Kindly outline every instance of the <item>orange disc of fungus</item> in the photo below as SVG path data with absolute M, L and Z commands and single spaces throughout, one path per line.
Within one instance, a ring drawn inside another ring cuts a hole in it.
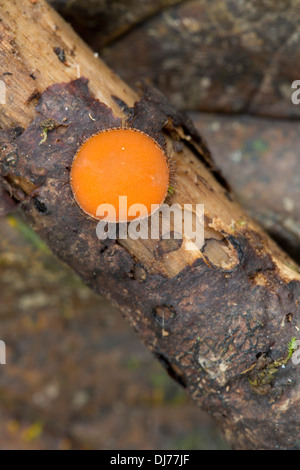
M 71 170 L 71 186 L 76 201 L 84 212 L 97 219 L 102 219 L 97 214 L 97 208 L 102 204 L 110 204 L 115 207 L 116 219 L 112 220 L 106 217 L 107 221 L 123 222 L 151 215 L 151 204 L 161 205 L 167 195 L 169 183 L 169 169 L 165 153 L 162 149 L 153 139 L 143 132 L 132 129 L 122 129 L 116 128 L 103 131 L 93 136 L 84 143 L 74 158 Z M 135 204 L 143 204 L 146 208 L 136 215 L 119 214 L 119 196 L 127 196 L 127 208 Z

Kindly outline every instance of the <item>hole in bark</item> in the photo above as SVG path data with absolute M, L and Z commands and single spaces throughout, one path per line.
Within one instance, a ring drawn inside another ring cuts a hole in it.
M 39 91 L 35 90 L 28 98 L 26 101 L 26 104 L 30 104 L 31 102 L 35 100 L 35 101 L 39 101 L 40 97 L 41 97 L 41 93 Z
M 288 313 L 286 316 L 287 323 L 288 321 L 289 323 L 293 321 L 292 320 L 294 315 L 293 313 Z
M 205 223 L 204 229 L 204 233 L 205 243 L 203 249 L 201 250 L 208 259 L 212 264 L 226 270 L 232 270 L 239 262 L 239 255 L 237 251 L 235 246 L 231 243 L 230 239 L 225 238 L 222 232 L 213 228 L 214 221 L 205 215 L 204 219 Z
M 66 61 L 66 57 L 65 50 L 59 47 L 54 47 L 53 50 L 57 56 L 60 62 L 62 62 L 64 65 Z
M 124 111 L 124 115 L 125 113 L 127 117 L 132 117 L 133 113 L 133 108 L 128 107 L 128 105 L 122 100 L 116 96 L 114 95 L 112 95 L 113 100 L 115 101 L 120 108 L 123 113 Z
M 173 323 L 176 317 L 176 311 L 174 307 L 169 305 L 164 305 L 154 308 L 152 311 L 153 316 L 156 324 L 161 328 L 166 330 L 171 329 Z
M 48 211 L 47 206 L 42 202 L 35 196 L 33 199 L 35 208 L 41 213 L 47 213 Z
M 145 282 L 147 275 L 146 271 L 143 266 L 139 265 L 140 264 L 135 264 L 133 268 L 130 273 L 131 274 L 133 279 L 137 280 L 138 282 L 143 283 Z
M 225 238 L 222 240 L 217 240 L 213 238 L 206 240 L 203 250 L 203 254 L 210 260 L 212 264 L 219 267 L 223 269 L 229 270 L 234 268 L 238 263 L 238 256 L 236 251 L 232 245 Z

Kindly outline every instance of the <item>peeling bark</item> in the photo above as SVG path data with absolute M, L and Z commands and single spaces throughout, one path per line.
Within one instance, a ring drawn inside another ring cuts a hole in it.
M 1 174 L 14 199 L 18 200 L 28 221 L 60 258 L 71 266 L 90 287 L 110 298 L 120 309 L 144 342 L 178 383 L 182 385 L 198 404 L 216 419 L 233 448 L 300 448 L 299 389 L 298 369 L 291 360 L 288 349 L 291 338 L 299 335 L 299 308 L 300 278 L 298 268 L 238 206 L 225 181 L 215 167 L 205 144 L 186 117 L 175 111 L 159 93 L 145 89 L 139 98 L 129 90 L 99 62 L 94 72 L 104 70 L 98 81 L 93 80 L 93 62 L 87 71 L 86 77 L 70 81 L 65 63 L 58 60 L 44 68 L 42 58 L 38 74 L 49 73 L 55 81 L 44 91 L 43 80 L 37 79 L 41 96 L 36 107 L 26 107 L 22 90 L 15 89 L 14 101 L 22 104 L 18 114 L 17 107 L 8 107 L 1 118 L 4 129 L 0 132 Z M 78 147 L 89 136 L 104 128 L 118 126 L 122 123 L 147 132 L 167 149 L 174 166 L 174 194 L 169 196 L 169 203 L 205 203 L 205 245 L 202 251 L 188 252 L 183 245 L 146 240 L 114 240 L 100 241 L 96 236 L 96 221 L 83 214 L 73 199 L 69 183 L 70 166 Z M 42 56 L 51 55 L 58 42 L 50 25 L 59 24 L 61 49 L 74 49 L 75 34 L 40 0 L 37 5 L 27 5 L 22 27 L 31 32 L 39 30 L 39 41 L 46 46 Z M 22 45 L 20 28 L 12 31 L 5 26 L 0 44 L 1 74 L 7 63 L 18 80 L 32 59 Z M 17 14 L 16 2 L 10 2 L 6 9 L 0 0 L 1 16 L 11 25 Z M 88 63 L 93 54 L 81 55 L 81 42 L 76 42 L 77 64 Z M 12 131 L 5 124 L 10 118 L 21 127 L 11 140 Z M 12 50 L 3 47 L 12 33 L 15 39 Z M 37 17 L 43 28 L 31 22 Z

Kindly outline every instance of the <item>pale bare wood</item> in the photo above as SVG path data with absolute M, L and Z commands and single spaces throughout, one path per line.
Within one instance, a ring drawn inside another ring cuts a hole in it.
M 41 0 L 33 4 L 28 0 L 2 0 L 0 4 L 1 12 L 0 33 L 2 38 L 0 47 L 1 69 L 1 75 L 7 86 L 7 105 L 1 108 L 0 125 L 4 127 L 15 125 L 27 126 L 35 116 L 34 101 L 28 102 L 36 92 L 42 92 L 53 83 L 73 80 L 82 76 L 88 77 L 90 89 L 98 99 L 108 105 L 117 114 L 121 114 L 119 108 L 111 97 L 117 90 L 119 98 L 132 105 L 138 96 L 115 74 L 101 61 L 95 57 L 93 52 L 80 38 L 73 30 L 54 10 Z M 66 63 L 61 62 L 53 49 L 59 48 L 65 52 Z M 2 75 L 5 73 L 12 73 L 12 75 Z

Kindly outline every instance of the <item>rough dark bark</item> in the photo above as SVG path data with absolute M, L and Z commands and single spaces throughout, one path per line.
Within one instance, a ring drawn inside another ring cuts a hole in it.
M 144 21 L 168 7 L 175 4 L 182 3 L 188 0 L 142 0 L 128 0 L 125 2 L 121 0 L 75 0 L 71 1 L 65 0 L 48 0 L 48 2 L 68 20 L 72 23 L 74 27 L 79 34 L 84 34 L 88 40 L 102 47 L 131 30 L 136 25 Z
M 83 37 L 98 51 L 102 51 L 108 62 L 131 84 L 141 77 L 149 78 L 181 108 L 229 111 L 234 113 L 243 111 L 285 118 L 295 116 L 300 108 L 291 102 L 291 85 L 297 76 L 297 21 L 299 14 L 299 2 L 289 0 L 283 3 L 248 1 L 247 5 L 229 1 L 219 2 L 189 1 L 175 6 L 167 2 L 137 3 L 133 1 L 129 8 L 118 0 L 111 3 L 87 1 L 83 10 L 81 0 L 70 3 L 63 0 L 51 2 L 76 27 L 80 21 L 85 23 L 85 28 L 81 30 Z M 211 139 L 211 148 L 218 165 L 224 172 L 243 206 L 276 240 L 292 256 L 299 262 L 299 245 L 298 176 L 298 150 L 299 142 L 296 123 L 280 121 L 255 121 L 240 115 L 232 118 L 210 117 L 208 113 L 199 117 L 199 131 Z M 111 28 L 114 32 L 116 41 L 112 43 L 107 34 Z M 126 25 L 127 36 L 118 24 Z M 134 58 L 135 69 L 127 65 Z M 230 150 L 234 147 L 237 153 L 231 157 Z M 147 11 L 147 19 L 141 23 L 142 17 Z M 242 161 L 236 161 L 240 154 Z M 214 131 L 213 124 L 219 128 Z M 280 167 L 280 174 L 275 170 Z
M 100 30 L 98 36 L 83 35 L 109 66 L 116 70 L 125 81 L 131 85 L 141 78 L 147 78 L 164 93 L 178 108 L 208 112 L 245 113 L 276 117 L 300 118 L 300 106 L 295 106 L 291 100 L 293 81 L 299 79 L 300 73 L 299 65 L 300 61 L 299 32 L 300 4 L 299 0 L 286 0 L 282 2 L 252 0 L 245 2 L 237 2 L 233 0 L 203 1 L 196 0 L 173 6 L 134 28 L 128 34 L 102 49 Z M 127 67 L 134 62 L 136 67 Z
M 215 416 L 236 447 L 260 447 L 264 448 L 283 447 L 293 448 L 299 446 L 295 409 L 297 405 L 298 369 L 289 362 L 285 369 L 273 364 L 284 364 L 287 354 L 287 347 L 299 320 L 299 282 L 294 281 L 280 285 L 276 268 L 269 254 L 265 252 L 263 240 L 247 229 L 242 233 L 226 235 L 236 249 L 239 258 L 237 266 L 232 270 L 225 270 L 207 265 L 204 260 L 199 260 L 170 280 L 159 274 L 151 275 L 127 251 L 116 242 L 101 243 L 95 236 L 96 222 L 86 217 L 73 201 L 68 181 L 69 171 L 73 156 L 82 140 L 101 128 L 114 126 L 120 124 L 109 109 L 91 97 L 85 81 L 81 80 L 67 85 L 55 85 L 44 94 L 37 109 L 39 115 L 24 132 L 2 151 L 2 174 L 26 183 L 34 193 L 22 200 L 22 207 L 27 218 L 35 229 L 47 242 L 55 253 L 72 267 L 88 285 L 111 298 L 121 309 L 145 342 L 178 382 L 184 386 L 199 404 Z M 57 128 L 49 133 L 45 144 L 40 145 L 42 124 L 47 118 L 57 123 Z M 161 126 L 167 116 L 158 109 L 155 124 Z M 145 100 L 140 106 L 143 115 L 149 106 L 153 116 L 153 104 Z M 288 408 L 278 416 L 278 409 L 290 402 Z M 140 114 L 136 107 L 134 116 L 138 123 Z M 274 425 L 280 422 L 280 429 L 274 434 Z M 2 143 L 6 142 L 5 131 L 1 135 Z M 290 323 L 285 317 L 289 314 L 293 317 Z
M 25 128 L 14 133 L 9 129 L 3 129 L 0 134 L 1 150 L 1 174 L 12 197 L 19 201 L 27 219 L 58 256 L 72 267 L 90 287 L 112 299 L 118 306 L 145 343 L 173 377 L 181 384 L 200 406 L 214 416 L 234 448 L 299 449 L 300 422 L 299 415 L 300 386 L 297 367 L 292 363 L 287 344 L 299 333 L 299 313 L 300 278 L 297 266 L 245 215 L 234 201 L 223 179 L 215 169 L 205 145 L 194 129 L 190 121 L 173 109 L 160 94 L 146 90 L 133 107 L 118 98 L 119 82 L 111 75 L 108 90 L 116 90 L 114 97 L 105 95 L 106 103 L 94 97 L 86 79 L 56 83 L 42 93 L 37 107 L 20 114 L 20 122 Z M 113 113 L 107 103 L 113 101 L 121 107 L 124 119 L 130 125 L 147 132 L 168 148 L 174 161 L 176 183 L 174 195 L 170 196 L 170 202 L 203 202 L 206 208 L 205 247 L 191 258 L 184 247 L 174 250 L 150 241 L 99 241 L 96 235 L 96 221 L 85 216 L 73 200 L 69 183 L 69 172 L 73 157 L 83 140 L 101 129 L 120 124 L 120 116 Z M 20 46 L 17 36 L 13 51 L 0 50 L 17 75 L 20 66 L 15 57 Z M 40 2 L 40 16 L 52 15 L 51 11 Z M 29 6 L 26 19 L 35 14 L 34 6 Z M 4 42 L 12 33 L 4 29 Z M 26 64 L 27 57 L 23 55 L 20 61 Z M 9 109 L 4 117 L 5 123 L 9 116 Z M 12 1 L 10 15 L 15 11 Z

